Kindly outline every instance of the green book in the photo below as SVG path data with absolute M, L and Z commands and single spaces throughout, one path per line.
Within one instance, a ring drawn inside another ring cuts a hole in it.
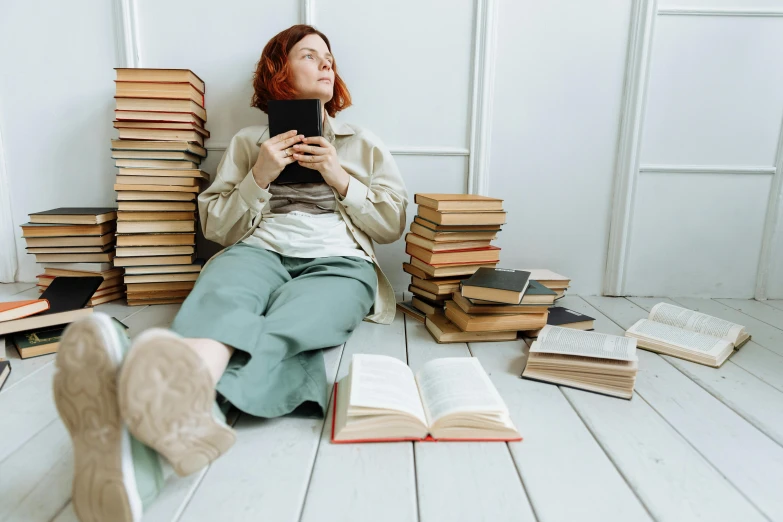
M 54 353 L 58 350 L 62 335 L 67 325 L 59 325 L 61 326 L 47 327 L 42 329 L 16 333 L 12 336 L 12 341 L 22 359 Z M 116 322 L 120 324 L 127 332 L 128 326 L 115 318 L 111 318 Z

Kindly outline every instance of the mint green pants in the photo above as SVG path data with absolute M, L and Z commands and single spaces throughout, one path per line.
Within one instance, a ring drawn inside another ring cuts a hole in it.
M 370 310 L 374 302 L 377 280 L 373 264 L 363 259 L 351 257 L 297 258 L 283 256 L 268 250 L 239 242 L 229 247 L 205 267 L 174 320 L 171 329 L 184 337 L 213 339 L 236 348 L 217 387 L 218 393 L 243 412 L 260 417 L 276 417 L 290 412 L 303 404 L 307 410 L 316 409 L 324 416 L 328 391 L 322 349 L 344 343 Z

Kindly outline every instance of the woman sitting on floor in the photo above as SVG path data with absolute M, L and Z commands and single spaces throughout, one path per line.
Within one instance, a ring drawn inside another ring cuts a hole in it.
M 253 105 L 265 112 L 269 99 L 318 99 L 322 100 L 324 137 L 305 138 L 294 130 L 271 137 L 267 125 L 244 128 L 233 137 L 221 161 L 211 187 L 197 198 L 204 236 L 227 247 L 207 263 L 169 330 L 148 329 L 132 342 L 105 314 L 97 313 L 70 326 L 64 334 L 56 362 L 54 387 L 57 409 L 73 440 L 75 459 L 73 506 L 81 522 L 138 521 L 144 508 L 158 495 L 163 483 L 159 457 L 164 457 L 181 477 L 196 472 L 226 452 L 235 443 L 235 431 L 225 423 L 225 411 L 231 406 L 256 417 L 282 416 L 305 404 L 325 413 L 328 390 L 322 348 L 343 344 L 363 319 L 389 325 L 395 316 L 395 295 L 378 265 L 372 243 L 393 243 L 404 233 L 408 194 L 392 156 L 380 140 L 369 131 L 333 120 L 334 115 L 351 105 L 349 92 L 337 73 L 328 38 L 309 25 L 296 25 L 276 35 L 264 48 L 255 73 Z M 326 183 L 275 184 L 284 166 L 294 162 L 318 171 Z

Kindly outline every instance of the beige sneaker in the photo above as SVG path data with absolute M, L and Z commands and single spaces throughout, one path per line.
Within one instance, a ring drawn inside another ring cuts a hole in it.
M 132 435 L 154 449 L 168 460 L 178 475 L 186 476 L 203 468 L 227 451 L 235 442 L 235 432 L 225 422 L 225 418 L 217 407 L 215 387 L 205 362 L 176 333 L 163 329 L 155 328 L 143 332 L 135 341 L 123 365 L 119 379 L 119 403 L 122 416 Z

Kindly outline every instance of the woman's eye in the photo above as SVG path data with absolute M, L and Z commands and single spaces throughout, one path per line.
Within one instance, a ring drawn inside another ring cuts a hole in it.
M 309 54 L 304 56 L 307 58 L 311 58 L 313 57 L 312 54 Z

